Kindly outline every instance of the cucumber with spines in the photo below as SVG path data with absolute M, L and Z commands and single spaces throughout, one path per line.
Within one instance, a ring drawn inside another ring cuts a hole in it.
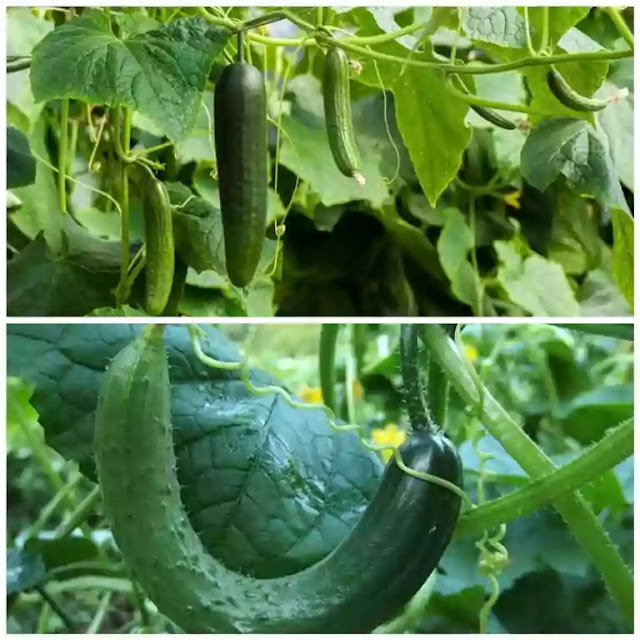
M 434 570 L 448 544 L 459 515 L 460 497 L 444 487 L 409 476 L 392 460 L 385 471 L 379 488 L 357 525 L 329 556 L 299 573 L 275 579 L 257 579 L 231 571 L 207 553 L 190 523 L 180 497 L 171 422 L 169 373 L 161 326 L 149 327 L 113 359 L 102 381 L 96 416 L 95 456 L 104 510 L 116 542 L 129 568 L 157 607 L 187 633 L 366 633 L 399 612 Z M 404 463 L 417 471 L 432 474 L 461 486 L 461 465 L 456 450 L 444 436 L 425 431 L 413 434 L 401 449 Z
M 330 149 L 337 167 L 343 175 L 353 178 L 360 184 L 364 184 L 364 177 L 361 172 L 361 162 L 352 122 L 349 77 L 349 60 L 344 50 L 337 48 L 330 48 L 326 54 L 324 63 L 323 90 L 324 113 Z
M 156 316 L 161 314 L 169 301 L 174 276 L 175 262 L 175 247 L 173 231 L 172 210 L 168 193 L 163 183 L 154 176 L 150 169 L 146 167 L 140 167 L 138 173 L 141 177 L 144 222 L 146 246 L 144 308 L 148 314 Z
M 609 102 L 608 100 L 589 98 L 583 96 L 573 89 L 566 80 L 555 67 L 551 66 L 547 73 L 547 84 L 550 90 L 553 94 L 564 106 L 575 111 L 582 112 L 596 112 L 602 110 L 608 106 Z

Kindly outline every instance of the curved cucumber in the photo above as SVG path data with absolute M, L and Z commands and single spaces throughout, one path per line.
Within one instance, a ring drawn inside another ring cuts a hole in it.
M 167 304 L 171 291 L 175 265 L 175 253 L 172 220 L 172 212 L 168 194 L 162 182 L 156 179 L 152 172 L 145 167 L 141 174 L 143 178 L 143 208 L 146 245 L 145 288 L 145 300 L 144 305 L 146 312 L 152 315 L 160 315 Z
M 338 168 L 345 176 L 354 178 L 358 183 L 364 183 L 364 178 L 360 172 L 360 157 L 353 130 L 351 115 L 351 107 L 349 77 L 349 60 L 344 50 L 336 48 L 330 48 L 326 54 L 324 66 L 323 89 L 324 109 L 329 145 L 335 162 Z
M 169 376 L 161 326 L 148 328 L 114 358 L 103 380 L 97 409 L 95 454 L 104 510 L 122 555 L 159 610 L 189 633 L 344 633 L 367 632 L 394 615 L 413 596 L 435 568 L 449 542 L 459 514 L 460 498 L 442 486 L 417 480 L 401 471 L 393 461 L 387 466 L 378 491 L 355 528 L 330 555 L 301 573 L 275 579 L 256 579 L 233 572 L 207 554 L 189 522 L 180 498 L 172 436 Z M 421 432 L 413 435 L 401 451 L 406 464 L 419 471 L 434 474 L 461 485 L 461 465 L 454 446 L 442 436 Z
M 565 106 L 575 111 L 584 112 L 592 112 L 599 111 L 607 107 L 609 103 L 607 100 L 592 99 L 581 95 L 573 89 L 555 67 L 551 67 L 547 73 L 547 83 L 551 91 L 558 100 Z
M 508 130 L 515 130 L 517 125 L 492 109 L 475 105 L 469 105 L 472 110 L 484 119 L 498 127 Z
M 258 267 L 265 235 L 267 215 L 268 172 L 267 167 L 267 117 L 266 92 L 263 76 L 257 68 L 244 62 L 236 62 L 224 68 L 216 84 L 214 98 L 215 140 L 220 198 L 225 244 L 225 260 L 229 278 L 234 285 L 244 287 L 250 283 Z

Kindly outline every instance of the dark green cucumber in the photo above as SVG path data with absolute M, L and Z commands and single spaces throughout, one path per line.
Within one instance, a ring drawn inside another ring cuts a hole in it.
M 517 125 L 492 109 L 480 106 L 469 104 L 470 108 L 482 118 L 498 127 L 508 130 L 515 130 Z
M 472 104 L 468 104 L 470 108 L 481 117 L 487 121 L 503 129 L 512 130 L 516 129 L 516 124 L 505 118 L 492 109 L 485 107 Z M 453 84 L 457 85 L 457 89 L 468 95 L 475 97 L 463 80 L 458 74 L 452 74 L 450 77 Z
M 164 309 L 169 299 L 173 280 L 175 263 L 175 253 L 172 220 L 172 212 L 168 194 L 162 182 L 156 179 L 152 172 L 145 167 L 140 173 L 143 177 L 142 185 L 143 193 L 143 208 L 146 244 L 145 283 L 145 299 L 144 306 L 147 313 L 151 315 L 160 315 Z
M 360 171 L 360 157 L 354 134 L 351 113 L 351 107 L 349 77 L 349 60 L 344 50 L 336 48 L 330 48 L 326 54 L 324 66 L 323 89 L 324 111 L 329 144 L 333 158 L 340 172 L 361 183 L 365 180 Z
M 267 168 L 267 116 L 266 91 L 263 76 L 257 68 L 244 62 L 236 62 L 226 67 L 222 72 L 215 87 L 214 101 L 215 139 L 220 199 L 225 243 L 225 261 L 229 278 L 234 285 L 244 287 L 250 283 L 258 267 L 265 235 L 267 216 L 268 173 Z
M 594 99 L 583 96 L 575 91 L 568 83 L 555 67 L 552 66 L 547 73 L 547 83 L 549 88 L 555 97 L 565 106 L 575 111 L 584 112 L 592 112 L 599 111 L 607 107 L 609 103 L 607 100 Z
M 207 554 L 191 526 L 180 497 L 173 446 L 170 406 L 170 383 L 161 327 L 149 327 L 115 357 L 103 379 L 97 408 L 95 453 L 104 511 L 125 561 L 160 611 L 189 633 L 365 633 L 398 613 L 431 574 L 446 549 L 459 515 L 460 497 L 439 485 L 412 478 L 390 461 L 377 492 L 356 527 L 330 555 L 301 573 L 275 579 L 257 579 L 231 571 Z M 432 473 L 460 486 L 461 463 L 453 445 L 443 436 L 422 432 L 412 435 L 401 451 L 405 463 L 418 471 Z

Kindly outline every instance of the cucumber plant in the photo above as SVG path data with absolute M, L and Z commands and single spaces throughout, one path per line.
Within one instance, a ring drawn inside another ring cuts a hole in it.
M 633 231 L 633 172 L 630 167 L 632 101 L 621 100 L 634 86 L 624 67 L 633 57 L 632 9 L 605 8 L 569 16 L 567 7 L 528 12 L 515 7 L 452 8 L 450 42 L 414 7 L 390 11 L 383 25 L 370 7 L 356 15 L 317 8 L 224 11 L 219 7 L 90 8 L 11 9 L 7 64 L 9 125 L 24 134 L 23 142 L 11 136 L 7 163 L 15 192 L 8 194 L 8 313 L 13 316 L 160 313 L 167 278 L 154 265 L 154 238 L 149 234 L 149 292 L 145 292 L 141 239 L 142 192 L 130 187 L 131 165 L 146 165 L 171 193 L 186 191 L 182 206 L 174 199 L 173 223 L 177 253 L 187 266 L 184 289 L 170 309 L 182 315 L 410 316 L 415 315 L 580 315 L 583 303 L 617 317 L 632 313 L 632 255 L 625 243 Z M 519 255 L 520 271 L 531 274 L 525 263 L 539 260 L 549 274 L 561 267 L 559 290 L 545 289 L 542 301 L 520 293 L 531 283 L 510 279 L 503 242 Z M 554 218 L 575 208 L 590 210 L 587 246 L 551 234 Z M 521 41 L 475 29 L 472 24 L 504 20 L 523 36 Z M 50 190 L 46 216 L 33 213 L 44 193 L 35 179 L 58 187 Z M 157 226 L 165 239 L 157 244 L 169 267 L 168 217 Z M 572 88 L 602 86 L 608 100 L 583 97 Z M 453 223 L 473 246 L 452 243 L 456 258 L 447 249 Z M 560 144 L 577 169 L 567 178 L 555 150 Z M 28 44 L 18 37 L 21 22 L 38 24 Z M 540 218 L 530 186 L 544 195 L 546 214 Z M 43 107 L 25 118 L 22 96 Z M 285 19 L 291 33 L 281 38 L 272 25 Z M 568 257 L 550 249 L 551 235 L 558 246 L 572 246 Z M 610 298 L 599 290 L 613 282 L 620 293 Z M 50 297 L 37 294 L 53 281 L 60 284 Z M 615 112 L 581 118 L 616 103 Z M 470 157 L 481 170 L 470 180 Z M 490 100 L 485 91 L 510 96 Z M 516 250 L 522 240 L 533 252 Z M 457 210 L 445 218 L 433 212 Z M 83 72 L 67 74 L 80 63 Z

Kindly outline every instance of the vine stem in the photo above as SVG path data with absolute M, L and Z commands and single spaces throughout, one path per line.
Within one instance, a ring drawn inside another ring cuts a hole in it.
M 92 490 L 77 507 L 73 513 L 55 530 L 55 538 L 61 538 L 71 534 L 76 527 L 84 523 L 96 504 L 100 498 L 100 489 L 97 485 Z
M 548 6 L 541 6 L 542 18 L 542 26 L 541 39 L 539 48 L 539 52 L 541 53 L 545 52 L 549 44 L 550 18 L 550 12 Z
M 547 65 L 555 63 L 600 60 L 611 60 L 632 57 L 633 51 L 602 51 L 558 54 L 544 57 L 530 56 L 513 62 L 490 65 L 485 67 L 448 64 L 434 61 L 417 60 L 371 51 L 360 45 L 385 43 L 424 28 L 425 23 L 417 23 L 389 33 L 372 36 L 350 36 L 343 38 L 333 38 L 324 34 L 316 33 L 310 37 L 309 35 L 315 31 L 315 27 L 297 18 L 294 22 L 301 28 L 310 33 L 300 38 L 274 38 L 251 32 L 247 33 L 249 40 L 262 44 L 273 46 L 310 46 L 316 42 L 323 43 L 327 46 L 336 46 L 368 58 L 426 68 L 438 68 L 446 72 L 454 72 L 469 74 L 488 74 L 520 69 L 529 66 Z M 197 9 L 206 21 L 232 30 L 251 28 L 245 23 L 237 23 L 230 19 L 213 16 L 202 6 Z M 262 23 L 273 22 L 277 19 L 291 19 L 292 13 L 288 12 L 280 18 L 271 18 Z
M 523 9 L 525 28 L 526 45 L 528 54 L 531 56 L 535 56 L 535 51 L 533 47 L 531 35 L 531 28 L 530 24 L 528 6 L 524 6 Z
M 69 98 L 61 100 L 60 125 L 58 165 L 59 170 L 58 175 L 59 201 L 61 210 L 63 214 L 67 212 L 66 177 L 67 173 L 68 153 L 68 137 L 69 109 Z
M 455 537 L 462 537 L 479 535 L 485 530 L 534 512 L 562 495 L 576 490 L 595 479 L 633 454 L 634 448 L 634 421 L 630 419 L 613 428 L 599 441 L 573 461 L 533 481 L 524 487 L 466 512 L 461 518 L 455 532 Z
M 429 355 L 428 360 L 427 389 L 427 396 L 432 418 L 436 425 L 446 431 L 447 421 L 447 410 L 449 399 L 449 383 L 447 378 L 436 359 Z
M 85 633 L 90 635 L 98 633 L 106 615 L 112 596 L 112 591 L 106 591 L 101 598 L 95 615 L 91 621 Z
M 532 115 L 547 117 L 553 115 L 546 113 L 540 112 L 525 105 L 514 104 L 485 99 L 473 94 L 461 91 L 452 85 L 450 81 L 446 81 L 445 86 L 448 92 L 462 100 L 468 104 L 482 107 L 522 113 Z
M 44 527 L 51 515 L 68 499 L 84 476 L 79 472 L 76 471 L 68 480 L 64 486 L 58 490 L 48 503 L 44 506 L 35 522 L 29 530 L 27 537 L 32 538 L 37 537 Z
M 422 325 L 421 338 L 434 357 L 436 357 L 459 396 L 470 405 L 478 405 L 478 410 L 485 428 L 500 442 L 505 450 L 522 468 L 527 474 L 536 479 L 553 472 L 556 468 L 552 462 L 521 428 L 481 382 L 470 365 L 465 362 L 444 330 L 439 325 Z M 634 611 L 633 596 L 633 579 L 630 571 L 602 525 L 586 501 L 578 491 L 554 498 L 552 504 L 562 517 L 578 542 L 601 574 L 611 594 L 618 604 L 626 620 L 632 624 Z M 484 400 L 479 404 L 481 393 Z
M 429 25 L 427 21 L 424 21 L 411 24 L 392 32 L 389 32 L 373 36 L 348 36 L 340 41 L 362 45 L 366 45 L 381 44 L 395 40 L 403 36 L 412 34 L 417 31 L 425 28 Z
M 384 53 L 372 51 L 345 41 L 345 39 L 330 38 L 323 35 L 317 35 L 316 40 L 323 43 L 327 46 L 335 46 L 357 54 L 365 58 L 373 58 L 389 62 L 417 67 L 439 69 L 444 72 L 449 73 L 454 72 L 459 74 L 482 75 L 504 72 L 532 66 L 547 66 L 553 64 L 565 62 L 575 62 L 601 60 L 612 60 L 633 57 L 633 51 L 598 51 L 578 53 L 566 53 L 543 57 L 537 56 L 522 58 L 513 62 L 495 64 L 483 66 L 475 65 L 469 66 L 444 63 L 434 61 L 412 60 Z
M 614 24 L 619 33 L 632 50 L 634 47 L 634 35 L 633 33 L 622 16 L 618 7 L 606 7 L 605 10 Z
M 319 367 L 320 385 L 324 404 L 335 413 L 336 412 L 335 391 L 335 361 L 337 338 L 340 328 L 340 324 L 322 324 L 320 334 L 319 357 Z
M 58 616 L 62 621 L 68 631 L 72 633 L 76 631 L 75 625 L 71 618 L 69 617 L 58 603 L 48 592 L 43 586 L 36 586 L 35 589 L 43 599 Z

